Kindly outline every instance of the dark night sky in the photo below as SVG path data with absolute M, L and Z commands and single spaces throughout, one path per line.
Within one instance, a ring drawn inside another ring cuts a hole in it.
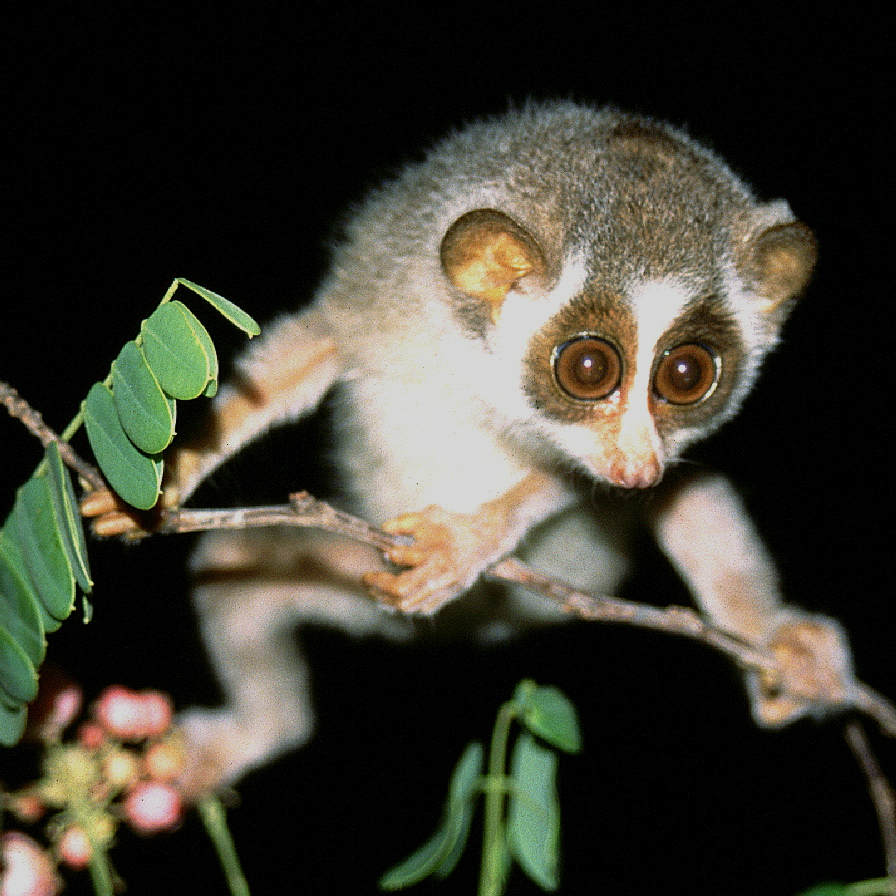
M 60 4 L 7 34 L 4 142 L 11 155 L 3 190 L 8 226 L 0 371 L 59 428 L 178 274 L 230 297 L 262 320 L 305 301 L 326 266 L 326 240 L 352 201 L 451 127 L 526 98 L 570 97 L 666 117 L 712 145 L 768 199 L 783 195 L 819 236 L 822 255 L 816 281 L 788 324 L 785 341 L 740 417 L 692 455 L 732 474 L 781 566 L 787 593 L 796 602 L 838 616 L 852 634 L 861 677 L 894 696 L 892 588 L 880 566 L 892 533 L 889 435 L 889 267 L 892 176 L 882 129 L 891 124 L 879 23 L 835 16 L 809 20 L 748 5 L 748 12 L 655 18 L 637 10 L 610 20 L 593 4 L 557 24 L 545 20 L 563 9 L 421 7 L 411 12 L 336 4 L 273 4 L 224 13 L 211 3 L 163 21 Z M 737 676 L 723 659 L 698 646 L 629 630 L 569 625 L 489 650 L 452 643 L 400 648 L 315 630 L 309 637 L 319 703 L 319 734 L 311 746 L 244 782 L 231 823 L 256 893 L 373 894 L 377 875 L 429 836 L 452 765 L 468 739 L 487 737 L 494 711 L 523 675 L 561 687 L 581 708 L 586 752 L 561 764 L 565 819 L 564 893 L 792 894 L 822 878 L 858 879 L 882 873 L 873 812 L 836 723 L 767 734 L 753 728 Z M 93 691 L 110 682 L 169 688 L 180 705 L 215 697 L 191 623 L 184 566 L 188 543 L 156 540 L 134 549 L 99 544 L 94 557 L 96 620 L 86 629 L 74 620 L 52 638 L 51 653 Z M 277 437 L 222 473 L 204 499 L 222 504 L 278 499 L 290 488 L 325 489 L 306 444 L 317 433 L 313 425 Z M 148 843 L 125 837 L 118 862 L 132 893 L 218 893 L 215 864 L 192 820 L 177 835 Z M 1 418 L 3 510 L 38 456 L 18 427 Z M 687 598 L 648 546 L 625 596 L 660 604 Z M 473 893 L 477 862 L 471 859 L 445 885 L 420 885 L 417 894 Z M 234 349 L 239 337 L 220 326 L 212 334 Z M 515 877 L 510 893 L 535 893 L 535 887 Z M 894 749 L 875 740 L 893 770 Z

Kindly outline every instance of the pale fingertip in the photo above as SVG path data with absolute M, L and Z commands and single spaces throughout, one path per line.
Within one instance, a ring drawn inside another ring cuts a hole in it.
M 83 498 L 79 506 L 81 514 L 85 517 L 92 517 L 99 516 L 114 511 L 118 506 L 116 496 L 107 489 L 103 488 L 92 492 Z
M 138 532 L 138 525 L 129 514 L 119 511 L 115 511 L 103 515 L 92 524 L 92 530 L 97 536 L 104 537 L 118 536 Z

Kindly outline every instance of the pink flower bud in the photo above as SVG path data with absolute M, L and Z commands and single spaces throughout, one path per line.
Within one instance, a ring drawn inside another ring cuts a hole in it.
M 153 833 L 175 827 L 180 820 L 182 812 L 182 804 L 180 796 L 174 788 L 168 784 L 156 781 L 138 783 L 126 796 L 122 805 L 124 816 L 134 829 L 141 833 Z
M 170 727 L 173 715 L 173 709 L 170 697 L 157 691 L 135 692 L 121 686 L 112 686 L 104 691 L 97 702 L 94 712 L 98 721 L 112 735 L 123 740 L 137 740 L 162 734 Z
M 42 798 L 38 789 L 34 788 L 7 795 L 9 809 L 23 822 L 32 823 L 40 819 L 46 811 L 47 807 Z
M 158 691 L 143 691 L 140 695 L 143 712 L 143 723 L 146 736 L 158 736 L 164 733 L 171 725 L 173 718 L 173 707 L 170 697 Z
M 61 737 L 63 730 L 74 721 L 81 709 L 83 701 L 83 693 L 80 687 L 74 683 L 62 688 L 53 695 L 51 704 L 47 714 L 40 724 L 40 738 L 47 742 L 57 740 Z
M 101 726 L 95 722 L 88 721 L 82 723 L 78 728 L 76 740 L 84 747 L 91 750 L 97 749 L 102 745 L 106 738 L 105 732 Z
M 138 739 L 142 736 L 142 702 L 139 694 L 118 684 L 108 688 L 102 693 L 94 709 L 95 718 L 111 735 L 125 740 Z
M 17 831 L 9 831 L 4 833 L 0 839 L 0 857 L 4 869 L 0 881 L 0 896 L 55 896 L 60 892 L 61 884 L 49 855 L 31 838 Z
M 57 851 L 61 860 L 72 869 L 81 870 L 89 864 L 93 851 L 92 846 L 84 830 L 78 826 L 73 826 L 66 829 L 61 836 L 57 844 Z

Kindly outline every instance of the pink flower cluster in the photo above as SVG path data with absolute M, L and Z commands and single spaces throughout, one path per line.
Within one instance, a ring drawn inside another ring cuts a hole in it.
M 51 812 L 45 834 L 55 846 L 46 852 L 34 838 L 17 831 L 7 831 L 0 839 L 0 862 L 3 869 L 0 896 L 54 896 L 61 890 L 56 861 L 72 869 L 86 868 L 98 850 L 104 852 L 111 844 L 120 820 L 142 835 L 172 829 L 180 823 L 184 805 L 174 782 L 183 768 L 184 756 L 173 721 L 173 709 L 170 697 L 157 691 L 134 691 L 118 685 L 106 689 L 77 728 L 73 741 L 63 742 L 63 733 L 78 717 L 84 700 L 80 687 L 66 682 L 36 709 L 33 731 L 46 747 L 44 776 L 34 784 L 7 797 L 7 805 L 25 824 L 34 824 Z

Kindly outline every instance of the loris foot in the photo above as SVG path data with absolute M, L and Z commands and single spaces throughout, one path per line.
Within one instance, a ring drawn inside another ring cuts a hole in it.
M 506 549 L 503 542 L 506 528 L 505 515 L 498 510 L 487 505 L 474 514 L 452 513 L 432 504 L 424 510 L 399 516 L 382 527 L 390 533 L 413 536 L 413 543 L 395 546 L 385 553 L 392 563 L 408 569 L 398 573 L 379 571 L 364 575 L 365 584 L 378 599 L 403 611 L 431 614 L 469 588 L 489 565 L 499 559 Z
M 767 726 L 783 725 L 803 715 L 827 712 L 855 704 L 858 686 L 852 669 L 849 648 L 843 631 L 834 621 L 824 617 L 792 612 L 777 628 L 765 646 L 777 660 L 781 675 L 774 682 L 761 674 L 750 677 L 754 712 L 759 722 Z

